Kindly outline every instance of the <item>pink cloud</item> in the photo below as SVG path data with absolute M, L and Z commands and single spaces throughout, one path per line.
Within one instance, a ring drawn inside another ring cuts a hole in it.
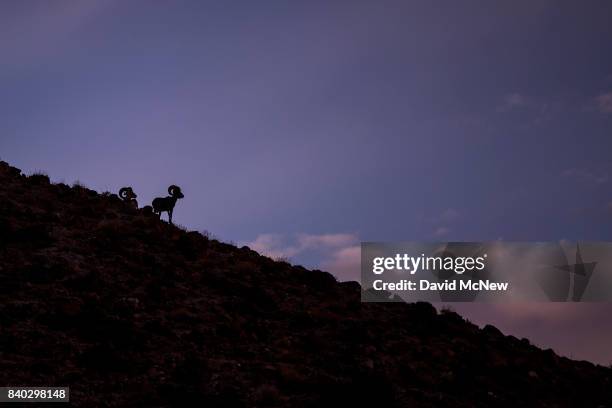
M 486 324 L 492 324 L 499 328 L 504 334 L 520 337 L 527 337 L 532 343 L 545 348 L 550 347 L 562 355 L 577 359 L 584 359 L 606 365 L 612 361 L 612 349 L 608 346 L 612 341 L 612 328 L 604 322 L 609 321 L 609 305 L 604 303 L 532 303 L 488 304 L 484 307 L 478 303 L 454 303 L 449 306 L 476 324 L 482 326 Z
M 260 253 L 275 259 L 282 258 L 291 258 L 307 251 L 315 251 L 324 254 L 349 246 L 353 245 L 358 242 L 358 238 L 355 234 L 343 233 L 337 234 L 297 234 L 293 237 L 280 234 L 262 234 L 257 236 L 255 240 L 246 244 L 252 249 Z
M 255 240 L 248 243 L 246 245 L 255 251 L 274 259 L 285 258 L 290 258 L 296 255 L 300 252 L 298 248 L 293 246 L 287 246 L 283 236 L 279 234 L 260 234 Z
M 576 179 L 584 182 L 596 184 L 602 184 L 607 182 L 609 178 L 607 174 L 601 173 L 597 174 L 589 170 L 583 169 L 571 168 L 565 170 L 561 173 L 563 177 L 568 177 Z
M 600 112 L 607 114 L 611 114 L 612 112 L 612 92 L 610 92 L 599 95 L 596 99 L 597 106 Z
M 442 237 L 447 236 L 450 231 L 451 230 L 447 227 L 441 226 L 442 227 L 438 227 L 433 233 L 433 236 L 436 237 Z
M 324 269 L 335 275 L 338 280 L 343 281 L 360 281 L 361 255 L 361 250 L 360 246 L 356 245 L 337 250 L 327 259 L 322 262 L 322 269 Z
M 515 92 L 506 95 L 501 105 L 497 109 L 498 112 L 507 112 L 517 108 L 525 107 L 531 104 L 526 97 L 519 93 Z
M 245 245 L 258 252 L 274 259 L 289 259 L 308 251 L 314 252 L 321 260 L 318 267 L 333 274 L 341 281 L 352 280 L 359 280 L 360 268 L 360 248 L 358 235 L 350 233 L 338 233 L 336 234 L 297 234 L 293 236 L 288 236 L 280 234 L 261 234 L 254 240 Z
M 298 242 L 303 249 L 308 249 L 322 247 L 340 247 L 350 245 L 354 243 L 358 240 L 355 234 L 342 233 L 340 234 L 324 234 L 320 235 L 300 234 L 298 236 Z

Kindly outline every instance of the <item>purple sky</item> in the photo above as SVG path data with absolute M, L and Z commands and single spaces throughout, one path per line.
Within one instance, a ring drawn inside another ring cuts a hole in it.
M 343 279 L 357 278 L 358 241 L 433 240 L 612 240 L 612 6 L 606 1 L 446 1 L 232 1 L 42 1 L 0 2 L 0 157 L 28 172 L 44 169 L 55 181 L 80 182 L 102 191 L 132 184 L 144 205 L 174 182 L 182 186 L 186 197 L 175 210 L 176 222 L 300 263 L 329 269 Z M 608 364 L 612 359 L 612 305 L 519 306 L 503 309 L 470 307 L 469 315 L 476 322 L 494 322 L 507 333 L 528 337 L 538 344 L 577 357 Z

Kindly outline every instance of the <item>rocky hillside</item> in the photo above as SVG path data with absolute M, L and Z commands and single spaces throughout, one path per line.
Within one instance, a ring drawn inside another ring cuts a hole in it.
M 451 312 L 438 313 L 429 303 L 360 304 L 360 286 L 355 283 L 338 283 L 330 274 L 274 261 L 245 247 L 239 248 L 170 225 L 123 203 L 115 195 L 98 193 L 79 186 L 51 184 L 45 175 L 25 176 L 2 161 L 0 169 L 0 385 L 70 385 L 72 405 L 85 407 L 120 406 L 290 407 L 351 406 L 412 407 L 612 407 L 612 369 L 563 358 L 487 326 L 482 330 Z

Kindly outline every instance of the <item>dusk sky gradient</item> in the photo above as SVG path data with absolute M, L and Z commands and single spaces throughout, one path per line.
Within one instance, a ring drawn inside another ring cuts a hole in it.
M 174 184 L 181 185 L 186 198 L 176 205 L 175 222 L 306 266 L 329 269 L 341 279 L 358 279 L 359 241 L 442 240 L 486 240 L 531 241 L 560 240 L 611 241 L 612 235 L 612 3 L 605 1 L 300 1 L 34 1 L 0 2 L 0 158 L 30 173 L 41 169 L 55 181 L 80 182 L 95 190 L 116 192 L 123 185 L 133 185 L 142 206 Z M 554 348 L 563 354 L 607 364 L 612 358 L 612 305 L 519 305 L 485 308 L 471 305 L 457 307 L 478 323 L 494 322 L 506 333 L 528 337 L 541 346 Z

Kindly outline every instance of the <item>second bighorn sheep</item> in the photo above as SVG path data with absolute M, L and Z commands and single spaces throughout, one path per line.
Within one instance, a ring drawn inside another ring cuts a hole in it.
M 167 212 L 168 214 L 169 223 L 172 224 L 172 218 L 173 210 L 175 206 L 178 199 L 184 198 L 181 188 L 175 185 L 171 185 L 168 189 L 169 196 L 165 197 L 161 197 L 155 198 L 152 202 L 153 212 L 160 217 L 162 212 Z
M 136 199 L 137 197 L 132 188 L 133 187 L 124 187 L 119 190 L 119 197 L 125 202 L 129 204 L 135 208 L 138 208 L 138 203 Z

